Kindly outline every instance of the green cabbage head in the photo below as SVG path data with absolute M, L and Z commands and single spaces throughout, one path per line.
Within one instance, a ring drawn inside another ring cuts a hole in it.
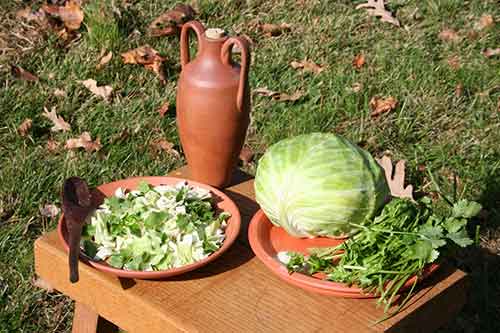
M 356 232 L 357 228 L 349 224 L 365 224 L 376 214 L 390 194 L 383 170 L 369 153 L 355 145 L 346 139 L 334 134 L 320 133 L 313 133 L 283 140 L 270 147 L 259 162 L 255 179 L 256 200 L 272 223 L 285 229 L 288 234 L 297 237 L 334 236 L 350 235 Z

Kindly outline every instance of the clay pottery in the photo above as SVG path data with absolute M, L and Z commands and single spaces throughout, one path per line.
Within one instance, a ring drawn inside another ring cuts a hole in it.
M 248 81 L 248 75 L 250 60 L 250 54 L 248 42 L 244 39 L 239 37 L 227 37 L 221 29 L 209 29 L 205 30 L 202 24 L 196 21 L 192 21 L 183 25 L 180 40 L 182 69 L 178 83 L 177 100 L 177 124 L 183 150 L 186 157 L 190 172 L 190 178 L 197 181 L 221 188 L 228 185 L 231 179 L 231 175 L 236 165 L 240 151 L 244 143 L 247 129 L 249 123 L 250 101 Z M 189 46 L 189 31 L 193 29 L 197 37 L 198 49 L 197 55 L 194 59 L 190 59 Z M 235 64 L 231 58 L 232 48 L 236 44 L 241 51 L 241 64 Z
M 125 179 L 101 185 L 96 188 L 91 190 L 91 202 L 90 206 L 94 209 L 98 207 L 103 201 L 105 197 L 114 196 L 115 192 L 119 187 L 125 190 L 135 190 L 142 180 L 154 186 L 161 185 L 174 185 L 180 182 L 186 182 L 191 186 L 207 189 L 212 193 L 216 210 L 229 212 L 231 216 L 227 221 L 227 226 L 225 232 L 226 237 L 219 249 L 205 258 L 197 262 L 176 268 L 156 271 L 138 271 L 115 268 L 102 261 L 96 261 L 89 257 L 82 251 L 78 251 L 80 256 L 80 260 L 100 271 L 108 273 L 120 277 L 142 279 L 160 279 L 167 278 L 195 270 L 204 266 L 221 256 L 236 240 L 240 231 L 241 219 L 238 207 L 226 194 L 210 186 L 189 180 L 172 177 L 137 177 Z M 58 235 L 65 249 L 70 252 L 71 234 L 74 228 L 66 215 L 66 209 L 61 216 L 58 223 Z

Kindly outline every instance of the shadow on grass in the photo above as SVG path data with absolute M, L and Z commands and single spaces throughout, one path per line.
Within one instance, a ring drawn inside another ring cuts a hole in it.
M 459 252 L 453 261 L 456 266 L 470 274 L 472 280 L 468 293 L 468 301 L 462 312 L 455 321 L 446 327 L 442 332 L 500 332 L 500 323 L 498 319 L 500 314 L 500 233 L 500 169 L 489 175 L 486 187 L 478 201 L 482 204 L 485 213 L 481 218 L 481 246 L 472 246 Z

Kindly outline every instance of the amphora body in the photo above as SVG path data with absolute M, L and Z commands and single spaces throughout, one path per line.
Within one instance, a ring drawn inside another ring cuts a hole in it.
M 249 120 L 250 100 L 248 82 L 248 73 L 250 61 L 249 45 L 245 39 L 237 37 L 228 37 L 223 34 L 220 29 L 209 29 L 205 31 L 204 27 L 197 21 L 192 21 L 183 25 L 181 33 L 181 59 L 182 69 L 178 83 L 177 100 L 177 124 L 181 142 L 187 161 L 191 179 L 217 187 L 223 187 L 229 184 L 233 170 L 236 166 L 239 154 L 244 143 Z M 189 29 L 195 30 L 198 41 L 198 52 L 196 58 L 190 60 L 189 49 Z M 234 63 L 231 57 L 232 49 L 235 44 L 241 49 L 241 65 Z

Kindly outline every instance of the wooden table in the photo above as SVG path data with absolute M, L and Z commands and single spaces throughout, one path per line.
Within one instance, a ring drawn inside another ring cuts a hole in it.
M 64 293 L 76 301 L 73 332 L 107 332 L 113 329 L 103 318 L 129 332 L 159 333 L 184 331 L 189 332 L 414 332 L 431 332 L 449 321 L 462 307 L 466 301 L 467 278 L 465 273 L 451 267 L 442 267 L 413 297 L 410 305 L 400 314 L 378 325 L 371 324 L 383 315 L 382 309 L 375 306 L 375 300 L 359 300 L 328 297 L 311 293 L 287 284 L 275 276 L 253 255 L 247 240 L 248 223 L 258 207 L 254 201 L 253 180 L 239 171 L 236 184 L 224 190 L 238 205 L 241 211 L 243 227 L 239 239 L 221 258 L 197 271 L 162 281 L 151 281 L 123 279 L 102 273 L 84 264 L 80 263 L 80 281 L 74 285 L 69 282 L 68 275 L 67 255 L 54 231 L 44 235 L 35 242 L 35 265 L 37 274 L 54 288 Z M 172 172 L 171 176 L 189 178 L 185 168 Z

